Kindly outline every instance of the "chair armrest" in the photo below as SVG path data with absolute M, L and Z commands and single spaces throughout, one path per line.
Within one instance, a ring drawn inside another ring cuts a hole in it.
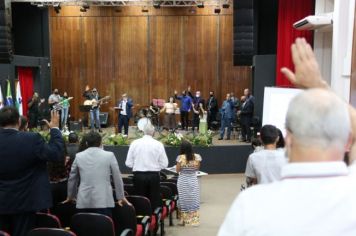
M 137 223 L 142 225 L 142 226 L 144 230 L 144 235 L 147 235 L 149 231 L 150 225 L 150 216 L 136 216 L 137 220 Z
M 133 236 L 133 231 L 130 229 L 126 229 L 119 235 L 122 236 Z
M 154 211 L 153 213 L 157 218 L 156 217 L 158 223 L 159 219 L 161 219 L 162 212 L 162 208 L 161 207 L 157 207 Z

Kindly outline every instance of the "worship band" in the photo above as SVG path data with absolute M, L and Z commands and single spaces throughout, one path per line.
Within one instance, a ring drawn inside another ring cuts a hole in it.
M 165 129 L 170 132 L 175 132 L 178 128 L 187 131 L 190 126 L 192 133 L 197 132 L 204 133 L 208 130 L 219 130 L 219 140 L 223 140 L 226 134 L 226 140 L 230 140 L 233 125 L 239 124 L 241 128 L 240 141 L 247 142 L 251 142 L 251 125 L 254 114 L 254 98 L 251 94 L 249 89 L 244 89 L 244 93 L 240 100 L 235 96 L 233 92 L 227 93 L 225 98 L 220 107 L 214 91 L 209 91 L 209 97 L 204 99 L 200 90 L 193 92 L 190 86 L 179 95 L 176 89 L 173 95 L 169 97 L 167 101 L 163 99 L 153 99 L 148 108 L 133 112 L 134 106 L 134 100 L 127 93 L 123 93 L 117 102 L 115 107 L 118 111 L 117 128 L 118 132 L 128 137 L 130 120 L 132 117 L 136 117 L 135 122 L 140 118 L 147 116 L 156 127 Z M 83 117 L 83 121 L 89 120 L 88 127 L 92 130 L 96 130 L 102 132 L 100 117 L 100 107 L 108 102 L 111 96 L 101 96 L 95 87 L 91 89 L 87 84 L 82 96 L 85 100 L 83 104 L 84 110 L 88 115 Z M 56 109 L 60 114 L 60 129 L 68 130 L 68 123 L 70 115 L 70 104 L 73 97 L 69 97 L 65 90 L 61 96 L 59 91 L 56 87 L 48 99 L 48 105 L 50 110 Z M 44 103 L 44 99 L 40 99 L 36 91 L 28 103 L 29 109 L 29 129 L 36 128 L 39 124 L 38 120 L 49 117 L 40 115 L 40 108 Z M 180 123 L 177 122 L 176 115 L 180 115 Z M 161 122 L 160 113 L 165 114 Z M 175 102 L 180 100 L 180 106 Z

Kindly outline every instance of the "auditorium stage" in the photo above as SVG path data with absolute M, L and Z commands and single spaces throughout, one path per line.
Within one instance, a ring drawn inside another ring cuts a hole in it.
M 209 147 L 194 146 L 193 148 L 194 152 L 198 153 L 202 156 L 203 160 L 201 164 L 201 171 L 206 172 L 210 174 L 244 173 L 248 156 L 253 150 L 250 143 L 239 142 L 237 139 L 238 135 L 232 132 L 231 140 L 218 140 L 219 136 L 218 130 L 213 133 L 213 145 Z M 103 149 L 114 152 L 119 164 L 121 172 L 125 174 L 131 173 L 131 170 L 125 166 L 125 162 L 129 146 L 105 146 Z M 179 147 L 165 146 L 165 148 L 169 161 L 169 167 L 175 165 L 175 161 L 179 153 Z M 133 126 L 129 126 L 129 137 L 135 137 L 135 132 L 137 132 L 137 127 Z M 109 134 L 114 133 L 114 127 L 109 127 L 107 128 L 103 128 L 103 133 Z M 180 134 L 186 134 L 186 131 L 177 130 Z M 158 136 L 157 131 L 155 136 Z M 85 131 L 89 131 L 87 128 Z
M 246 162 L 249 154 L 253 151 L 251 145 L 247 144 L 242 144 L 240 145 L 222 145 L 206 147 L 194 147 L 194 151 L 202 156 L 201 171 L 207 172 L 209 174 L 245 173 Z M 104 146 L 105 150 L 114 152 L 119 164 L 121 172 L 127 174 L 131 172 L 131 170 L 125 166 L 125 162 L 129 146 Z M 165 148 L 169 161 L 169 166 L 175 165 L 175 160 L 179 153 L 179 147 L 165 146 Z

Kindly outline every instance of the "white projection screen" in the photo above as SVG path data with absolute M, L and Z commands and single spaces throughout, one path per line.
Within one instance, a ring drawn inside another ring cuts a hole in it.
M 288 88 L 265 87 L 264 90 L 263 116 L 262 125 L 269 124 L 275 125 L 277 127 L 281 130 L 284 136 L 286 135 L 285 124 L 285 119 L 289 103 L 293 98 L 295 96 L 303 90 L 298 89 Z

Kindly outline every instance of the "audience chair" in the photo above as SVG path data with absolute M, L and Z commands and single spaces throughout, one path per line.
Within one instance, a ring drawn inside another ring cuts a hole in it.
M 160 187 L 160 191 L 162 200 L 162 204 L 163 204 L 161 221 L 164 221 L 167 217 L 169 214 L 169 225 L 171 226 L 173 225 L 173 221 L 171 208 L 174 207 L 173 200 L 173 195 L 172 191 L 169 187 L 162 185 Z M 162 232 L 162 229 L 161 230 Z
M 36 215 L 36 228 L 43 228 L 41 227 L 48 228 L 61 228 L 61 223 L 58 217 L 54 215 L 47 213 L 37 212 Z
M 173 183 L 175 182 L 171 179 L 168 179 L 169 182 L 161 182 L 161 186 L 166 186 L 170 188 L 172 192 L 173 196 L 171 204 L 170 217 L 171 220 L 172 214 L 175 210 L 176 212 L 176 217 L 178 220 L 178 209 L 177 205 L 178 201 L 178 193 L 177 182 Z M 170 180 L 172 181 L 169 181 Z M 172 220 L 173 222 L 173 219 Z
M 59 218 L 61 222 L 63 227 L 69 227 L 70 225 L 71 220 L 72 216 L 76 214 L 77 213 L 76 204 L 73 202 L 69 202 L 65 203 L 59 203 L 52 208 L 51 213 L 55 215 Z
M 124 192 L 125 190 L 128 194 L 129 195 L 136 195 L 136 192 L 133 184 L 124 184 Z
M 130 229 L 132 234 L 132 235 L 139 236 L 144 236 L 145 234 L 145 229 L 147 229 L 146 232 L 148 232 L 149 226 L 149 217 L 147 216 L 141 219 L 140 220 L 141 224 L 138 224 L 134 207 L 125 203 L 122 207 L 117 204 L 116 204 L 114 209 L 113 210 L 113 219 L 115 227 L 115 231 L 116 235 L 120 235 L 125 232 L 126 229 Z
M 113 220 L 109 217 L 101 214 L 91 213 L 77 213 L 72 217 L 71 222 L 71 227 L 70 225 L 71 230 L 79 236 L 115 236 Z
M 66 200 L 67 196 L 67 180 L 59 182 L 51 182 L 51 189 L 53 201 L 53 205 L 55 205 Z
M 154 233 L 155 235 L 157 232 L 159 227 L 158 220 L 161 219 L 161 214 L 162 208 L 159 207 L 154 210 L 154 212 L 152 212 L 150 201 L 148 198 L 141 196 L 134 195 L 126 197 L 129 202 L 132 203 L 136 211 L 136 215 L 139 216 L 149 216 L 150 218 L 150 231 Z
M 122 179 L 124 184 L 133 184 L 133 179 L 128 177 L 123 177 Z
M 29 236 L 76 236 L 76 234 L 71 231 L 66 230 L 62 229 L 50 228 L 36 228 L 32 230 L 26 235 Z
M 10 234 L 6 233 L 8 232 L 2 231 L 0 229 L 0 236 L 10 236 Z

